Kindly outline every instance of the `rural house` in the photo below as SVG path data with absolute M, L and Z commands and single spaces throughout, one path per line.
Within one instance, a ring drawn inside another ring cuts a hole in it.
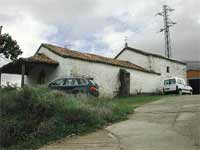
M 91 78 L 99 85 L 100 95 L 103 96 L 113 97 L 119 94 L 124 95 L 143 93 L 152 93 L 161 92 L 162 90 L 163 79 L 168 77 L 175 76 L 180 77 L 186 79 L 186 67 L 185 63 L 173 59 L 169 59 L 163 56 L 155 54 L 149 53 L 126 46 L 114 59 L 93 54 L 83 53 L 49 44 L 41 44 L 34 56 L 27 58 L 19 58 L 17 62 L 12 62 L 4 66 L 0 69 L 0 73 L 22 74 L 22 85 L 25 83 L 29 85 L 35 86 L 39 84 L 47 84 L 51 81 L 55 79 L 60 77 L 73 76 L 79 76 Z M 24 81 L 24 75 L 26 75 L 26 81 Z

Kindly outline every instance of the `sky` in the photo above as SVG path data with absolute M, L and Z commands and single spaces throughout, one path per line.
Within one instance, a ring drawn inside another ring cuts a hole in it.
M 162 11 L 162 7 L 165 3 L 176 10 L 170 13 L 170 18 L 174 21 L 178 23 L 170 29 L 170 32 L 172 44 L 172 54 L 173 58 L 183 60 L 200 60 L 200 0 L 115 0 L 34 0 L 0 0 L 0 25 L 3 25 L 2 33 L 8 33 L 17 41 L 23 52 L 22 57 L 27 57 L 33 55 L 39 47 L 41 43 L 48 43 L 57 45 L 63 47 L 67 47 L 78 51 L 92 53 L 110 57 L 114 57 L 124 46 L 124 39 L 126 35 L 128 38 L 128 45 L 131 47 L 159 54 L 164 55 L 164 33 L 159 33 L 159 29 L 163 27 L 163 18 L 160 16 L 155 16 L 156 13 Z

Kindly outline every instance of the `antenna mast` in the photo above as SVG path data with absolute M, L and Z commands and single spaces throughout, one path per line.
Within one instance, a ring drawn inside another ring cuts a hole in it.
M 169 17 L 169 13 L 175 10 L 176 9 L 172 9 L 167 5 L 163 5 L 163 12 L 160 12 L 156 14 L 159 15 L 163 17 L 164 21 L 164 28 L 160 29 L 160 32 L 164 32 L 165 34 L 165 55 L 167 58 L 171 58 L 172 56 L 171 43 L 170 39 L 170 35 L 169 28 L 176 24 L 176 23 L 172 21 Z

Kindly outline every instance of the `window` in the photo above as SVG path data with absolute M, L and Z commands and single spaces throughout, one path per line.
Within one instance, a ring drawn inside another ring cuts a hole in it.
M 171 67 L 167 66 L 166 71 L 168 73 L 170 73 L 170 68 Z
M 86 85 L 87 84 L 85 80 L 80 78 L 78 80 L 77 78 L 79 85 Z
M 171 79 L 169 80 L 170 84 L 176 84 L 176 80 L 175 79 Z
M 178 80 L 178 84 L 182 84 L 182 82 L 179 78 Z
M 180 84 L 185 85 L 185 84 L 184 80 L 178 79 L 178 84 Z
M 65 80 L 63 79 L 58 79 L 54 81 L 49 85 L 58 86 L 62 86 L 63 85 Z
M 169 85 L 169 80 L 165 80 L 164 83 L 164 85 Z
M 73 81 L 73 79 L 66 79 L 65 82 L 65 84 L 63 85 L 67 86 L 71 86 Z
M 91 85 L 95 85 L 95 82 L 92 80 L 89 81 L 93 84 Z
M 164 85 L 167 85 L 176 84 L 176 80 L 174 79 L 168 79 L 170 80 L 165 80 L 164 83 Z
M 65 84 L 63 85 L 68 86 L 75 86 L 79 84 L 77 79 L 73 78 L 69 78 L 65 80 Z

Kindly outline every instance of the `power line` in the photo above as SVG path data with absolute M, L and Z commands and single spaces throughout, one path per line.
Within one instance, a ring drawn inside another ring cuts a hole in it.
M 168 5 L 163 5 L 163 11 L 156 14 L 157 15 L 162 16 L 164 21 L 164 28 L 162 28 L 161 27 L 160 32 L 164 32 L 165 34 L 165 55 L 167 58 L 171 58 L 172 56 L 172 51 L 171 46 L 170 35 L 169 28 L 176 24 L 176 23 L 172 21 L 169 17 L 169 13 L 175 10 L 175 9 L 170 8 Z

